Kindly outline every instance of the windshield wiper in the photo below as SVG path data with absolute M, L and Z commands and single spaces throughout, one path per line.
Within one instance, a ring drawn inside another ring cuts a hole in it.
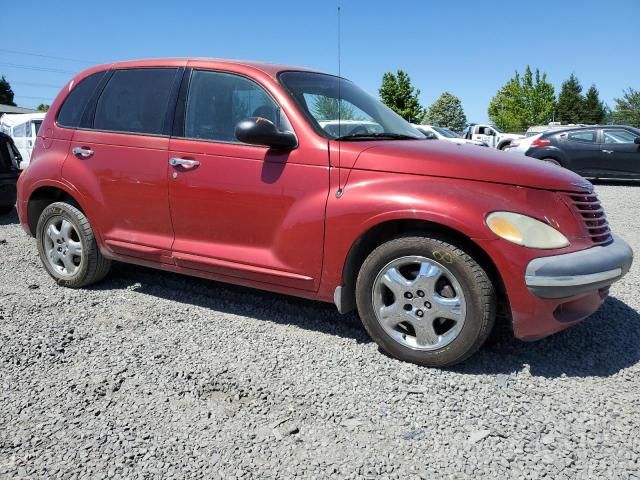
M 345 135 L 335 138 L 335 140 L 355 140 L 378 139 L 418 140 L 423 139 L 423 138 L 402 134 L 393 133 L 387 132 L 381 132 L 379 133 L 365 133 L 349 134 Z

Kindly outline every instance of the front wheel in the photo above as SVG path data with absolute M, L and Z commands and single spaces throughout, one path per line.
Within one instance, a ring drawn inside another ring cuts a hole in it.
M 398 238 L 385 243 L 373 251 L 364 262 L 357 278 L 356 297 L 359 314 L 368 333 L 384 351 L 401 360 L 431 367 L 445 367 L 461 362 L 477 351 L 487 338 L 494 324 L 496 312 L 496 296 L 495 289 L 486 272 L 469 254 L 445 238 L 435 236 L 407 236 Z
M 103 256 L 100 251 L 94 236 L 93 231 L 86 216 L 76 207 L 67 203 L 57 202 L 46 207 L 40 216 L 36 231 L 36 236 L 39 254 L 42 262 L 47 271 L 56 281 L 60 285 L 72 288 L 84 287 L 102 280 L 107 274 L 111 265 L 111 261 Z

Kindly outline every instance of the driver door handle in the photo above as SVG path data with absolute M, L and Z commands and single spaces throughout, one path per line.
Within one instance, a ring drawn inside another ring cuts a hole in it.
M 604 150 L 603 148 L 602 152 L 607 154 L 611 154 L 615 152 L 612 150 Z
M 195 167 L 200 165 L 200 162 L 196 160 L 188 159 L 174 157 L 169 159 L 169 164 L 174 167 L 181 166 L 188 169 Z

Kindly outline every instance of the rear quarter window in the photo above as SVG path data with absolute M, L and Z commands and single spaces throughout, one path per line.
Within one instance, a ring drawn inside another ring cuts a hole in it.
M 58 125 L 69 128 L 78 128 L 85 108 L 88 102 L 91 98 L 96 88 L 106 72 L 102 71 L 88 76 L 77 84 L 68 95 L 59 111 L 57 118 Z

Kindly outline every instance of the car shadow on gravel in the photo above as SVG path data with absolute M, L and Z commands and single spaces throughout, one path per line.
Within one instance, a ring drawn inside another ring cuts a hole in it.
M 14 209 L 8 214 L 0 215 L 0 226 L 19 224 L 19 220 L 18 217 L 17 212 L 14 207 Z
M 132 289 L 139 293 L 210 309 L 214 311 L 243 316 L 285 325 L 292 325 L 326 334 L 355 339 L 359 343 L 368 343 L 372 341 L 368 336 L 358 317 L 353 313 L 341 315 L 333 304 L 321 302 L 230 284 L 136 266 L 119 263 L 114 263 L 111 273 L 104 281 L 92 288 L 96 290 Z
M 514 339 L 509 332 L 500 332 L 496 338 L 467 362 L 450 370 L 460 373 L 475 374 L 510 374 L 520 371 L 528 364 L 531 375 L 552 378 L 564 376 L 569 377 L 609 377 L 640 362 L 640 314 L 635 310 L 616 298 L 610 296 L 599 311 L 578 325 L 536 342 L 524 342 Z
M 608 377 L 640 362 L 640 314 L 618 299 L 610 297 L 596 314 L 574 327 L 536 342 L 523 342 L 513 338 L 510 331 L 502 329 L 477 353 L 463 364 L 450 369 L 450 371 L 465 374 L 499 375 L 519 372 L 528 365 L 531 375 L 552 378 L 563 376 L 574 377 Z M 291 325 L 325 334 L 354 339 L 359 343 L 370 343 L 371 341 L 356 314 L 339 315 L 334 305 L 264 291 L 130 265 L 115 263 L 111 275 L 93 289 L 102 290 L 132 289 L 139 293 L 222 312 L 285 325 Z

